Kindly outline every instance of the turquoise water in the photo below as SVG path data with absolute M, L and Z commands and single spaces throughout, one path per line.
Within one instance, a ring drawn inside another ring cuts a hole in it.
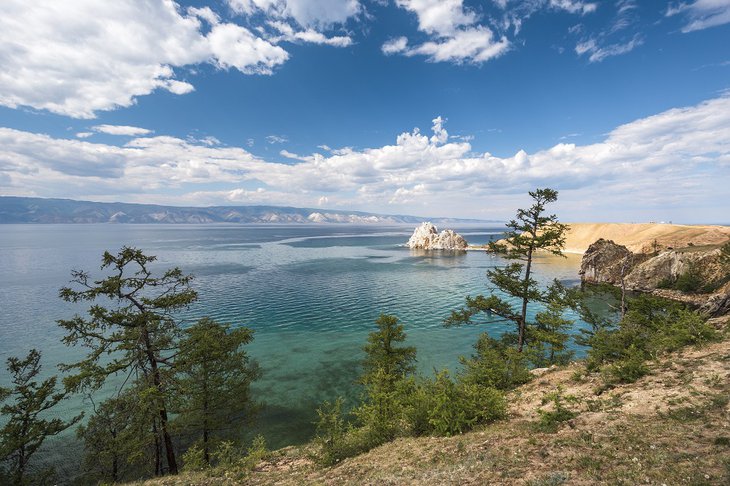
M 236 325 L 247 326 L 255 330 L 255 340 L 247 349 L 263 368 L 263 377 L 255 386 L 255 396 L 266 404 L 257 426 L 273 448 L 310 439 L 315 408 L 322 401 L 356 394 L 355 382 L 366 336 L 380 312 L 397 315 L 404 324 L 410 344 L 417 346 L 420 371 L 427 373 L 446 367 L 455 372 L 459 355 L 468 355 L 480 332 L 487 330 L 497 334 L 506 329 L 502 323 L 446 329 L 440 324 L 450 311 L 462 305 L 465 295 L 487 292 L 486 269 L 504 262 L 483 252 L 452 253 L 412 251 L 402 246 L 414 228 L 408 226 L 359 226 L 87 225 L 0 225 L 0 358 L 3 363 L 8 356 L 25 354 L 32 346 L 43 351 L 46 372 L 53 372 L 57 363 L 79 359 L 85 351 L 66 347 L 60 341 L 64 333 L 54 322 L 86 309 L 60 301 L 57 290 L 68 283 L 71 269 L 98 271 L 103 250 L 115 251 L 123 245 L 135 246 L 159 257 L 158 269 L 179 266 L 184 272 L 193 274 L 200 299 L 183 317 L 186 324 L 203 315 Z M 579 256 L 562 258 L 541 256 L 535 264 L 538 277 L 544 280 L 558 278 L 571 284 L 578 283 Z M 479 244 L 500 236 L 502 227 L 455 227 L 470 243 Z M 56 413 L 67 415 L 87 408 L 80 396 L 67 401 Z M 0 385 L 8 383 L 3 367 Z

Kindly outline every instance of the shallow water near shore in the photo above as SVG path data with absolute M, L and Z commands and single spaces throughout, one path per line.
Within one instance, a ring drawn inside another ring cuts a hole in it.
M 77 360 L 86 353 L 82 348 L 68 348 L 61 343 L 63 332 L 54 321 L 84 312 L 87 306 L 64 303 L 58 297 L 58 289 L 68 283 L 71 269 L 84 269 L 98 277 L 102 252 L 118 250 L 122 245 L 134 246 L 158 257 L 157 271 L 176 266 L 196 276 L 194 283 L 200 300 L 181 316 L 184 326 L 205 315 L 238 326 L 248 326 L 256 332 L 254 342 L 246 348 L 263 369 L 263 376 L 254 386 L 253 397 L 265 403 L 255 431 L 264 434 L 271 448 L 303 442 L 312 437 L 316 406 L 323 401 L 343 396 L 352 400 L 358 392 L 354 384 L 363 355 L 361 349 L 380 312 L 396 315 L 404 325 L 409 344 L 417 346 L 419 371 L 429 374 L 435 369 L 458 370 L 458 356 L 470 354 L 478 335 L 487 330 L 495 336 L 509 328 L 499 323 L 444 329 L 441 321 L 462 304 L 465 296 L 488 292 L 485 271 L 504 261 L 479 251 L 453 253 L 412 251 L 402 246 L 414 228 L 410 226 L 347 226 L 339 225 L 285 226 L 213 225 L 1 225 L 0 235 L 0 359 L 23 354 L 34 346 L 43 352 L 44 373 L 54 373 L 56 364 Z M 535 268 L 539 280 L 558 278 L 569 284 L 578 284 L 579 255 L 563 257 L 539 256 Z M 501 237 L 502 227 L 484 225 L 454 226 L 473 245 Z M 71 397 L 53 412 L 68 417 L 88 407 L 80 397 Z M 8 376 L 3 368 L 0 385 L 7 385 Z

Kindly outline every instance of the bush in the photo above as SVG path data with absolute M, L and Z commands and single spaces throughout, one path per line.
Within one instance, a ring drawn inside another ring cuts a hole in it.
M 342 410 L 343 400 L 341 397 L 332 403 L 326 401 L 318 408 L 317 413 L 319 418 L 316 428 L 316 435 L 314 442 L 317 447 L 317 451 L 312 458 L 319 464 L 325 466 L 331 466 L 338 463 L 343 459 L 356 454 L 348 444 L 348 431 L 350 428 L 345 419 Z
M 459 358 L 464 368 L 459 378 L 462 382 L 500 390 L 509 390 L 530 381 L 532 377 L 527 367 L 527 359 L 525 354 L 519 352 L 507 343 L 508 336 L 498 341 L 483 332 L 474 346 L 476 352 L 469 358 Z
M 663 353 L 679 349 L 683 346 L 701 344 L 716 339 L 717 333 L 706 321 L 704 317 L 695 312 L 687 310 L 680 304 L 648 295 L 641 295 L 629 303 L 629 310 L 615 329 L 601 329 L 588 339 L 589 349 L 586 364 L 588 371 L 603 370 L 607 384 L 634 382 L 649 372 L 645 360 L 654 359 Z
M 240 462 L 244 455 L 242 449 L 232 441 L 221 441 L 216 448 L 212 455 L 217 464 L 215 465 L 225 468 L 231 468 L 235 466 Z
M 491 422 L 504 417 L 506 413 L 506 402 L 502 393 L 491 387 L 486 387 L 474 384 L 453 382 L 446 371 L 439 372 L 429 387 L 432 398 L 432 405 L 428 412 L 428 420 L 432 434 L 447 436 L 463 433 L 471 429 L 476 425 Z
M 696 264 L 690 264 L 688 269 L 678 277 L 673 286 L 675 289 L 684 292 L 695 292 L 699 290 L 703 287 L 704 283 L 703 279 Z
M 203 450 L 198 444 L 194 444 L 182 455 L 183 465 L 183 471 L 202 471 L 209 468 L 209 464 L 206 463 Z
M 709 284 L 705 282 L 702 276 L 698 265 L 693 262 L 689 262 L 687 270 L 675 278 L 667 277 L 659 281 L 656 288 L 663 289 L 669 289 L 678 290 L 684 292 L 703 292 L 704 290 Z
M 261 435 L 257 435 L 253 440 L 247 451 L 246 457 L 243 461 L 244 468 L 248 470 L 252 470 L 263 460 L 269 456 L 269 451 L 266 444 L 265 438 Z
M 605 380 L 608 384 L 627 383 L 633 383 L 650 372 L 645 363 L 645 356 L 636 348 L 632 346 L 626 353 L 625 357 L 608 366 L 604 371 Z
M 540 417 L 536 427 L 539 431 L 548 432 L 556 432 L 560 424 L 576 417 L 578 413 L 566 407 L 564 403 L 569 402 L 575 403 L 578 399 L 571 395 L 563 395 L 563 388 L 559 386 L 556 391 L 548 394 L 543 398 L 543 405 L 552 402 L 552 410 L 537 409 Z

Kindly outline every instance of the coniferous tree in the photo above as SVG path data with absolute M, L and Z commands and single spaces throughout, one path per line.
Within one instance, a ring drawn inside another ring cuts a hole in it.
M 118 254 L 104 253 L 101 269 L 110 271 L 110 275 L 100 280 L 93 281 L 87 272 L 72 271 L 72 283 L 75 288 L 65 287 L 60 290 L 61 299 L 71 302 L 92 302 L 86 319 L 77 315 L 73 319 L 57 321 L 68 333 L 62 340 L 68 345 L 79 345 L 89 348 L 89 354 L 83 360 L 63 367 L 66 371 L 76 371 L 74 375 L 63 380 L 68 391 L 98 390 L 111 375 L 126 374 L 140 392 L 139 400 L 148 400 L 155 408 L 154 422 L 150 425 L 159 441 L 155 449 L 156 474 L 165 472 L 160 460 L 164 452 L 167 472 L 174 474 L 178 472 L 177 460 L 169 427 L 169 409 L 172 377 L 171 358 L 181 328 L 173 316 L 174 312 L 185 308 L 197 299 L 197 293 L 190 288 L 191 276 L 185 275 L 177 268 L 167 270 L 160 276 L 155 276 L 150 268 L 157 258 L 134 248 L 123 247 Z M 108 308 L 96 302 L 105 299 L 114 307 Z
M 45 379 L 39 383 L 37 379 L 41 371 L 41 353 L 33 348 L 25 358 L 10 357 L 7 361 L 7 370 L 10 375 L 12 388 L 0 388 L 0 402 L 6 402 L 0 409 L 0 413 L 7 421 L 0 431 L 0 464 L 5 465 L 0 472 L 0 480 L 4 475 L 9 483 L 15 485 L 42 484 L 50 480 L 54 470 L 48 469 L 32 474 L 30 468 L 32 458 L 47 438 L 56 435 L 74 424 L 80 419 L 80 415 L 67 421 L 56 418 L 52 419 L 44 418 L 45 414 L 64 398 L 65 394 L 56 392 L 56 377 Z
M 517 349 L 521 352 L 525 346 L 528 326 L 527 317 L 528 305 L 532 302 L 548 302 L 551 294 L 542 290 L 533 276 L 533 263 L 536 252 L 540 251 L 561 256 L 565 243 L 565 234 L 568 229 L 567 225 L 559 223 L 555 215 L 545 215 L 546 205 L 557 200 L 558 192 L 548 188 L 529 192 L 534 202 L 529 209 L 518 209 L 516 218 L 507 223 L 508 230 L 504 239 L 505 243 L 489 242 L 488 252 L 500 255 L 513 262 L 502 268 L 489 269 L 487 274 L 494 287 L 519 303 L 516 310 L 509 301 L 493 294 L 488 297 L 480 295 L 474 298 L 467 297 L 465 308 L 452 312 L 451 316 L 444 321 L 447 326 L 469 323 L 474 315 L 481 313 L 494 314 L 515 324 Z
M 83 471 L 87 480 L 103 482 L 109 481 L 114 483 L 154 473 L 160 470 L 159 456 L 156 452 L 159 444 L 159 437 L 153 427 L 157 413 L 154 404 L 140 399 L 145 393 L 135 387 L 131 387 L 102 402 L 98 407 L 94 403 L 94 413 L 87 422 L 77 429 L 77 435 L 84 443 L 85 454 L 82 464 Z
M 232 328 L 205 317 L 184 331 L 185 336 L 180 342 L 176 363 L 178 375 L 176 384 L 179 396 L 175 425 L 201 447 L 205 463 L 210 464 L 212 440 L 240 430 L 242 425 L 250 422 L 257 408 L 250 397 L 250 384 L 261 375 L 258 366 L 251 362 L 242 347 L 253 340 L 253 332 L 247 328 Z
M 570 338 L 568 331 L 573 325 L 574 321 L 565 317 L 565 313 L 569 307 L 577 305 L 572 298 L 572 294 L 556 279 L 548 288 L 545 295 L 546 299 L 545 308 L 536 314 L 533 325 L 528 326 L 528 331 L 531 360 L 537 367 L 548 366 L 555 364 L 566 364 L 572 358 L 574 353 L 567 349 L 567 343 Z
M 399 386 L 409 374 L 415 371 L 416 351 L 415 347 L 397 345 L 405 341 L 406 337 L 403 327 L 395 316 L 382 314 L 375 320 L 379 330 L 369 333 L 368 342 L 363 349 L 367 355 L 363 363 L 363 373 L 359 381 L 365 386 L 365 397 L 360 406 L 355 410 L 355 414 L 367 428 L 371 437 L 369 446 L 374 446 L 392 439 L 395 433 L 396 417 L 398 410 Z

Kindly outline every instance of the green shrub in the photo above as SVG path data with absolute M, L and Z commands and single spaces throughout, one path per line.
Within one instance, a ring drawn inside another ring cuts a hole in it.
M 699 290 L 703 287 L 704 283 L 703 279 L 696 264 L 690 264 L 688 269 L 678 277 L 673 286 L 677 290 L 684 292 L 695 292 Z
M 589 371 L 603 370 L 607 384 L 626 383 L 634 382 L 649 372 L 644 361 L 656 358 L 663 353 L 679 349 L 684 346 L 706 343 L 717 338 L 717 333 L 700 314 L 686 309 L 683 305 L 648 295 L 642 295 L 629 302 L 629 310 L 615 329 L 601 329 L 592 335 L 587 341 L 590 347 L 586 361 L 586 366 Z
M 552 409 L 546 410 L 541 408 L 537 410 L 540 417 L 536 426 L 537 430 L 544 432 L 556 432 L 561 423 L 571 420 L 576 417 L 578 413 L 566 407 L 564 403 L 568 402 L 575 403 L 578 399 L 571 395 L 563 395 L 563 388 L 559 386 L 556 391 L 547 394 L 543 399 L 543 404 L 552 403 Z
M 182 455 L 183 467 L 183 471 L 202 471 L 209 468 L 209 464 L 206 463 L 203 449 L 198 444 L 194 444 Z
M 706 319 L 695 312 L 685 310 L 681 310 L 673 314 L 672 318 L 660 331 L 656 340 L 656 349 L 661 352 L 666 351 L 673 351 L 679 349 L 684 346 L 706 343 L 717 339 L 717 332 L 711 325 L 707 324 Z
M 316 430 L 316 435 L 314 442 L 317 447 L 317 451 L 312 458 L 319 464 L 325 466 L 331 466 L 338 463 L 343 459 L 356 454 L 348 442 L 348 432 L 350 428 L 345 420 L 342 409 L 343 403 L 343 399 L 340 397 L 333 403 L 326 401 L 317 409 L 318 419 Z
M 216 463 L 216 465 L 225 468 L 231 468 L 239 464 L 244 455 L 242 449 L 232 441 L 221 441 L 213 452 L 212 455 Z
M 626 352 L 625 357 L 608 366 L 604 371 L 604 376 L 608 384 L 628 383 L 633 383 L 650 372 L 645 363 L 645 356 L 636 348 L 632 346 Z
M 400 390 L 400 396 L 402 397 L 403 415 L 404 420 L 407 425 L 409 435 L 418 436 L 422 436 L 430 434 L 432 429 L 429 419 L 429 412 L 433 406 L 434 397 L 431 392 L 430 381 L 422 378 L 418 379 L 411 378 L 402 382 Z
M 503 393 L 491 387 L 486 387 L 471 383 L 456 382 L 451 379 L 447 371 L 441 371 L 435 378 L 429 387 L 432 398 L 431 406 L 428 412 L 428 422 L 431 428 L 430 432 L 436 435 L 449 436 L 462 433 L 471 429 L 476 425 L 491 422 L 504 417 L 506 413 L 506 403 Z
M 464 369 L 459 378 L 462 382 L 500 390 L 509 390 L 528 382 L 532 377 L 527 366 L 527 359 L 525 354 L 519 352 L 507 342 L 508 337 L 498 340 L 492 338 L 484 332 L 474 346 L 476 352 L 469 358 L 460 357 Z
M 263 460 L 268 457 L 270 453 L 267 447 L 265 439 L 262 435 L 257 435 L 253 440 L 247 451 L 246 457 L 243 461 L 243 465 L 245 469 L 252 470 Z

